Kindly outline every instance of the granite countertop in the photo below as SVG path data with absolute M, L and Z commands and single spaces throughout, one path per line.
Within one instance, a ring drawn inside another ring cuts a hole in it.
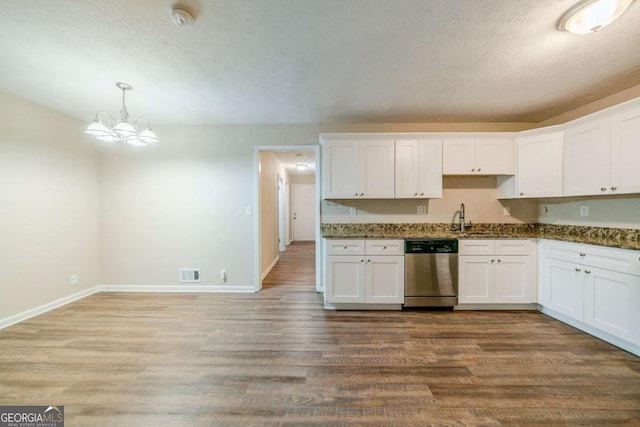
M 640 250 L 640 230 L 633 229 L 541 224 L 497 224 L 487 223 L 473 224 L 469 230 L 463 233 L 450 230 L 451 225 L 440 223 L 431 224 L 417 223 L 391 223 L 383 224 L 373 223 L 363 224 L 342 223 L 338 224 L 321 224 L 323 238 L 387 238 L 391 239 L 420 238 L 497 239 L 512 238 L 539 238 L 635 250 Z

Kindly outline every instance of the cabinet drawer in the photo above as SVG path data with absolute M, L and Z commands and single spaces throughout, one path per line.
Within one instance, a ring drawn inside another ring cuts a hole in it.
M 365 242 L 365 253 L 368 255 L 404 255 L 404 240 L 378 240 L 367 239 Z
M 490 239 L 460 239 L 458 242 L 459 254 L 464 255 L 493 255 L 495 251 L 495 247 L 494 240 Z
M 604 247 L 574 243 L 553 241 L 545 240 L 543 248 L 543 256 L 547 258 L 562 260 L 624 273 L 640 276 L 640 251 L 636 251 Z
M 355 240 L 345 239 L 327 239 L 326 242 L 326 251 L 327 255 L 364 255 L 365 251 L 365 241 L 360 239 Z
M 529 255 L 531 252 L 531 248 L 532 242 L 528 240 L 524 239 L 501 239 L 495 241 L 495 255 Z

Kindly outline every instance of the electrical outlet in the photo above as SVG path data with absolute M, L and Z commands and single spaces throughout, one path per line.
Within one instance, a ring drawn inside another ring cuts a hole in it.
M 252 210 L 251 206 L 247 206 L 245 209 L 245 215 L 247 216 L 251 216 L 252 214 Z
M 420 215 L 426 215 L 426 206 L 424 205 L 417 205 L 417 214 Z
M 220 277 L 223 282 L 226 282 L 227 278 L 227 270 L 223 268 L 223 269 L 220 270 Z
M 580 216 L 589 216 L 589 207 L 587 206 L 580 206 Z
M 509 206 L 505 206 L 504 208 L 503 206 L 503 215 L 505 216 L 509 216 L 511 215 L 510 208 Z
M 350 215 L 352 216 L 356 216 L 357 214 L 357 208 L 355 207 L 350 207 Z
M 70 277 L 70 285 L 72 286 L 76 286 L 79 282 L 79 278 L 78 274 L 72 274 Z

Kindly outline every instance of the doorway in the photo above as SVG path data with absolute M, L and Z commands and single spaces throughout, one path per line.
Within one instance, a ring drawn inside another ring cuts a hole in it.
M 297 282 L 296 278 L 290 276 L 295 273 L 295 269 L 287 268 L 283 265 L 289 263 L 285 257 L 297 258 L 298 265 L 303 262 L 301 255 L 310 262 L 311 268 L 305 268 L 304 280 L 311 289 L 321 292 L 320 243 L 320 198 L 317 168 L 320 147 L 316 145 L 306 146 L 255 146 L 255 195 L 256 253 L 255 260 L 256 276 L 255 291 L 261 290 L 265 279 L 282 259 L 281 268 L 286 268 L 289 282 Z M 274 283 L 270 276 L 268 284 L 270 288 Z M 297 207 L 294 211 L 294 196 L 297 201 Z M 300 224 L 296 224 L 298 217 L 302 220 Z M 291 248 L 296 250 L 289 254 Z

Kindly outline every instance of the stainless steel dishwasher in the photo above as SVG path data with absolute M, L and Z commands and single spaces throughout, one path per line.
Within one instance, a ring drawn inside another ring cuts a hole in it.
M 405 239 L 405 294 L 404 307 L 452 307 L 457 305 L 458 285 L 458 239 Z

